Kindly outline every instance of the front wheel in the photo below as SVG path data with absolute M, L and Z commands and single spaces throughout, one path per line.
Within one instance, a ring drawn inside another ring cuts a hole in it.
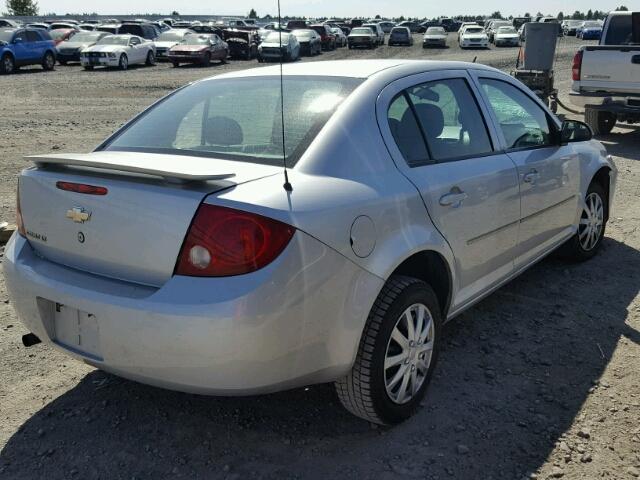
M 125 54 L 121 54 L 119 61 L 118 67 L 119 69 L 124 71 L 128 69 L 128 58 Z
M 145 62 L 147 66 L 154 66 L 156 63 L 156 61 L 154 53 L 151 51 L 149 51 L 147 55 L 146 62 Z
M 50 71 L 54 69 L 55 65 L 55 58 L 53 54 L 54 53 L 48 52 L 44 55 L 42 62 L 42 68 L 46 71 Z
M 563 247 L 563 253 L 571 260 L 581 262 L 589 259 L 595 256 L 601 245 L 605 234 L 606 226 L 606 221 L 607 197 L 602 187 L 596 183 L 592 183 L 588 189 L 577 232 Z
M 415 412 L 424 396 L 436 363 L 440 336 L 441 317 L 437 298 L 431 287 L 425 282 L 411 277 L 393 276 L 385 285 L 375 302 L 365 325 L 352 371 L 346 376 L 335 383 L 337 394 L 345 408 L 357 416 L 376 424 L 394 424 L 404 421 Z
M 12 56 L 8 54 L 5 54 L 2 58 L 0 62 L 0 73 L 3 74 L 12 74 L 15 70 L 15 62 Z
M 202 66 L 205 67 L 209 67 L 211 62 L 211 54 L 207 52 L 204 57 L 201 63 Z

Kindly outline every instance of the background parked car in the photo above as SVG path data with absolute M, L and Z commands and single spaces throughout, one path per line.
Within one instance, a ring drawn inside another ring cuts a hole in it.
M 367 23 L 362 25 L 363 27 L 367 27 L 371 29 L 373 31 L 376 36 L 377 45 L 380 46 L 385 44 L 385 34 L 380 25 L 381 24 L 375 23 Z
M 597 21 L 584 21 L 580 26 L 577 31 L 577 37 L 584 40 L 599 40 L 601 36 L 602 32 L 602 24 Z
M 170 29 L 160 34 L 160 35 L 154 42 L 156 53 L 156 59 L 159 61 L 168 61 L 168 52 L 172 47 L 181 43 L 185 38 L 187 36 L 196 33 L 190 29 Z
M 106 25 L 100 25 L 95 29 L 98 31 L 102 31 L 111 34 L 115 35 L 119 33 L 120 25 L 121 24 L 110 24 Z
M 102 38 L 108 35 L 108 33 L 95 31 L 94 32 L 84 31 L 78 32 L 69 39 L 61 42 L 56 46 L 57 52 L 57 60 L 62 66 L 70 62 L 80 62 L 80 52 L 86 48 L 92 46 Z
M 392 30 L 396 25 L 395 22 L 387 21 L 381 21 L 383 22 L 379 22 L 379 24 L 385 34 L 390 34 Z
M 298 60 L 300 56 L 300 45 L 296 37 L 289 32 L 274 31 L 268 35 L 259 47 L 258 52 L 258 62 L 273 61 L 281 61 L 286 62 Z
M 0 28 L 16 28 L 20 27 L 20 23 L 17 22 L 13 20 L 2 18 L 4 19 L 0 19 Z
M 322 44 L 322 49 L 328 51 L 337 49 L 336 43 L 336 39 L 335 35 L 331 32 L 331 28 L 327 25 L 323 24 L 315 24 L 317 25 L 312 25 L 308 28 L 315 30 L 320 36 Z
M 511 26 L 500 26 L 494 35 L 494 41 L 493 43 L 497 46 L 510 46 L 514 47 L 520 45 L 519 35 L 515 28 Z
M 445 27 L 429 27 L 425 33 L 423 39 L 423 48 L 438 47 L 442 48 L 446 46 L 448 35 L 444 28 Z
M 373 32 L 371 28 L 367 27 L 357 27 L 352 29 L 352 30 L 348 37 L 348 49 L 359 48 L 366 48 L 370 49 L 377 48 L 378 44 L 378 40 L 377 35 Z
M 488 36 L 482 27 L 467 26 L 461 33 L 459 40 L 459 46 L 462 48 L 469 48 L 473 47 L 480 48 L 489 48 L 489 40 Z
M 54 22 L 49 24 L 49 30 L 70 29 L 79 30 L 78 24 L 71 22 Z
M 185 36 L 183 40 L 179 44 L 172 47 L 168 53 L 168 58 L 174 67 L 179 67 L 181 63 L 199 64 L 204 67 L 208 67 L 213 59 L 225 64 L 229 54 L 229 49 L 228 44 L 215 34 L 193 34 Z
M 77 30 L 73 29 L 56 29 L 48 32 L 54 43 L 56 45 L 68 40 L 74 36 Z
M 260 43 L 260 38 L 256 30 L 249 30 L 227 29 L 222 31 L 221 38 L 228 44 L 230 57 L 233 58 L 246 60 L 250 60 L 257 57 L 258 53 L 258 47 Z
M 395 26 L 400 26 L 409 28 L 412 33 L 425 33 L 427 28 L 419 23 L 420 22 L 410 21 L 404 21 L 399 23 Z
M 30 23 L 24 26 L 27 28 L 37 28 L 45 30 L 50 30 L 50 25 L 45 23 Z
M 288 21 L 285 28 L 289 30 L 304 29 L 305 29 L 309 28 L 309 24 L 307 21 L 303 20 L 290 20 L 292 21 Z
M 147 40 L 154 41 L 159 37 L 160 33 L 152 24 L 146 23 L 128 23 L 128 22 L 120 25 L 118 32 L 120 34 L 128 34 L 142 38 Z
M 409 28 L 405 27 L 394 27 L 391 31 L 389 36 L 388 45 L 391 46 L 411 46 L 414 44 L 414 40 Z
M 297 39 L 300 45 L 300 56 L 312 56 L 321 54 L 322 50 L 322 43 L 321 38 L 317 31 L 312 29 L 299 29 L 291 32 Z
M 40 29 L 16 29 L 2 28 L 0 31 L 0 74 L 9 74 L 14 73 L 16 69 L 22 66 L 41 64 L 44 70 L 53 70 L 55 66 L 55 44 L 47 31 Z
M 341 48 L 346 46 L 347 44 L 347 36 L 344 32 L 340 27 L 331 27 L 331 31 L 332 33 L 336 38 L 336 46 Z
M 576 36 L 576 33 L 577 29 L 583 22 L 579 20 L 565 20 L 562 25 L 563 30 L 563 34 L 566 36 Z
M 492 22 L 490 27 L 488 28 L 486 32 L 490 43 L 494 43 L 494 37 L 498 29 L 499 28 L 503 26 L 513 26 L 512 22 L 504 20 L 497 20 L 493 22 Z
M 122 70 L 127 70 L 130 65 L 137 64 L 145 64 L 149 66 L 155 65 L 155 48 L 154 43 L 137 36 L 126 34 L 119 35 L 108 35 L 99 40 L 95 45 L 84 50 L 80 54 L 82 66 L 87 70 L 93 70 L 95 66 L 112 67 L 116 67 Z

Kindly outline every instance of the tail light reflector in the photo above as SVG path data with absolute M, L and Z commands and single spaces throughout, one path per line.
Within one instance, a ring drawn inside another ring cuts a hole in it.
M 580 81 L 581 77 L 581 68 L 583 57 L 583 51 L 579 50 L 575 55 L 573 60 L 572 71 L 572 77 L 573 81 Z
M 21 211 L 20 200 L 20 183 L 18 179 L 17 193 L 16 196 L 16 222 L 17 230 L 19 234 L 26 238 L 26 229 L 25 229 L 22 215 Z
M 224 207 L 202 204 L 198 210 L 188 232 L 176 265 L 175 274 L 179 275 L 205 277 L 219 277 L 240 275 L 256 271 L 266 266 L 278 257 L 289 243 L 295 231 L 293 227 L 278 221 L 259 215 Z
M 91 185 L 75 183 L 69 182 L 59 181 L 55 184 L 57 188 L 65 191 L 69 191 L 82 194 L 95 195 L 107 195 L 108 189 L 104 187 L 95 186 Z

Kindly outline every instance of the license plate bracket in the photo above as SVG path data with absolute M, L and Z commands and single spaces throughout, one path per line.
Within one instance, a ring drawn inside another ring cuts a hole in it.
M 53 330 L 52 340 L 61 346 L 80 355 L 98 360 L 102 360 L 99 342 L 99 325 L 98 320 L 95 315 L 57 302 L 51 302 L 53 309 Z

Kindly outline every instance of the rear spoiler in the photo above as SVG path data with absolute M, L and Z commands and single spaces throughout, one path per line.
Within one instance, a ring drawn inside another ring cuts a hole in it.
M 170 183 L 204 182 L 229 179 L 235 177 L 235 173 L 221 173 L 219 163 L 206 158 L 147 153 L 125 152 L 95 152 L 87 154 L 54 154 L 27 156 L 26 159 L 32 161 L 40 168 L 45 168 L 49 166 L 80 167 L 147 175 L 159 177 Z

